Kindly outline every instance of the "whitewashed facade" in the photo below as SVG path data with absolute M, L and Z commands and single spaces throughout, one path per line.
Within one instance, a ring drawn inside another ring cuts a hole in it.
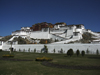
M 6 42 L 10 41 L 11 41 L 16 37 L 22 36 L 20 37 L 24 38 L 28 38 L 30 40 L 31 38 L 38 39 L 51 39 L 52 37 L 52 40 L 56 40 L 55 39 L 59 40 L 59 42 L 55 42 L 50 44 L 46 44 L 48 48 L 49 53 L 53 53 L 54 48 L 56 51 L 56 53 L 60 53 L 59 52 L 62 48 L 65 54 L 68 50 L 68 49 L 72 48 L 74 51 L 75 52 L 78 48 L 81 52 L 82 50 L 86 51 L 87 49 L 89 50 L 91 54 L 95 54 L 97 49 L 98 49 L 100 53 L 100 45 L 99 43 L 93 44 L 67 44 L 68 42 L 75 41 L 82 39 L 82 35 L 84 32 L 88 32 L 95 35 L 97 38 L 97 35 L 99 39 L 100 38 L 100 34 L 93 32 L 90 30 L 86 30 L 84 26 L 85 25 L 79 24 L 81 25 L 66 25 L 66 27 L 63 23 L 62 25 L 55 25 L 54 28 L 44 28 L 40 31 L 33 31 L 29 28 L 31 27 L 22 27 L 21 30 L 18 30 L 14 32 L 13 31 L 11 35 L 14 36 L 8 40 L 8 41 L 3 43 L 1 40 L 0 49 L 1 49 L 5 51 L 9 51 L 9 49 L 11 46 L 11 45 Z M 19 51 L 19 48 L 22 52 L 24 49 L 27 53 L 28 52 L 29 48 L 32 53 L 34 50 L 35 48 L 39 54 L 40 53 L 42 48 L 44 47 L 44 44 L 24 44 L 18 45 L 18 42 L 15 42 L 12 46 L 15 49 L 13 50 Z
M 62 25 L 59 24 L 57 25 L 55 25 L 54 28 L 44 28 L 40 31 L 33 31 L 29 28 L 31 27 L 22 27 L 21 30 L 20 30 L 13 32 L 12 31 L 12 35 L 16 37 L 21 36 L 22 38 L 26 38 L 26 37 L 30 38 L 39 39 L 51 39 L 51 37 L 54 41 L 55 39 L 59 40 L 59 43 L 65 43 L 63 42 L 67 43 L 68 40 L 70 40 L 74 41 L 82 39 L 82 35 L 84 32 L 88 32 L 94 34 L 94 35 L 98 35 L 99 37 L 100 34 L 92 32 L 91 30 L 86 30 L 84 26 L 84 25 L 81 24 L 77 25 L 70 25 L 60 24 Z M 61 41 L 62 40 L 64 41 Z
M 80 52 L 83 50 L 86 52 L 88 48 L 90 54 L 96 54 L 97 49 L 98 50 L 100 54 L 100 44 L 45 44 L 47 46 L 49 54 L 50 53 L 54 53 L 53 51 L 55 48 L 55 53 L 58 53 L 62 50 L 60 49 L 63 49 L 63 53 L 66 53 L 70 48 L 73 49 L 73 50 L 75 53 L 78 48 Z M 29 48 L 30 50 L 30 52 L 34 52 L 34 49 L 36 49 L 36 52 L 39 53 L 42 51 L 40 50 L 44 48 L 44 44 L 34 44 L 35 45 L 29 44 L 24 44 L 20 45 L 12 45 L 12 46 L 13 47 L 15 51 L 17 51 L 21 50 L 22 53 L 25 49 L 25 52 L 29 52 Z M 9 51 L 9 49 L 11 46 L 11 45 L 6 45 L 2 46 L 2 49 L 5 51 Z

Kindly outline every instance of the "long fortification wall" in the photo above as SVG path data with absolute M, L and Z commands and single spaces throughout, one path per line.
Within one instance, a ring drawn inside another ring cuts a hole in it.
M 90 54 L 95 54 L 98 48 L 100 54 L 100 44 L 45 44 L 47 46 L 48 50 L 49 53 L 53 53 L 54 48 L 56 51 L 56 53 L 60 53 L 58 52 L 61 51 L 62 48 L 65 54 L 71 47 L 75 53 L 78 48 L 81 52 L 82 50 L 86 51 L 88 49 L 90 52 Z M 33 50 L 36 49 L 36 52 L 40 53 L 42 48 L 44 48 L 44 44 L 34 44 L 35 45 L 31 44 L 23 44 L 21 45 L 12 45 L 13 48 L 17 51 L 19 51 L 19 48 L 22 52 L 24 49 L 27 53 L 28 52 L 29 48 L 31 52 L 35 51 Z M 9 48 L 12 46 L 8 45 L 5 45 L 1 48 L 5 51 L 9 51 Z

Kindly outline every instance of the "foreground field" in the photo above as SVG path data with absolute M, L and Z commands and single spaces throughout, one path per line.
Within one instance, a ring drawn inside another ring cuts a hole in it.
M 98 69 L 89 70 L 91 69 L 86 70 L 80 69 L 71 69 L 57 68 L 44 66 L 40 63 L 42 62 L 39 62 L 35 61 L 35 58 L 40 57 L 45 57 L 43 56 L 48 57 L 53 58 L 53 59 L 52 63 L 57 64 L 63 65 L 76 66 L 100 66 L 100 56 L 94 55 L 85 55 L 83 58 L 81 55 L 78 57 L 75 55 L 71 57 L 66 56 L 66 54 L 46 54 L 36 53 L 32 53 L 16 52 L 11 53 L 14 54 L 15 58 L 14 56 L 14 59 L 32 60 L 34 61 L 15 61 L 3 60 L 1 59 L 0 61 L 0 75 L 100 75 L 100 69 L 96 70 Z M 0 58 L 3 58 L 2 57 L 2 55 L 10 53 L 8 52 L 0 52 Z

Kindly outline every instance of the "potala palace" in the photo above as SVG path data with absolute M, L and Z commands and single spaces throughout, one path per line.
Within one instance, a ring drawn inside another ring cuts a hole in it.
M 75 25 L 66 25 L 66 23 L 57 23 L 53 25 L 54 24 L 48 23 L 42 23 L 40 24 L 36 24 L 31 27 L 23 27 L 19 30 L 17 30 L 11 33 L 12 37 L 8 40 L 4 42 L 2 41 L 0 42 L 1 46 L 0 44 L 0 49 L 4 50 L 8 50 L 11 45 L 10 46 L 9 42 L 13 42 L 12 45 L 12 46 L 17 52 L 20 48 L 21 50 L 25 49 L 27 51 L 29 49 L 31 49 L 31 51 L 35 49 L 37 49 L 37 52 L 40 52 L 41 48 L 43 48 L 44 44 L 41 44 L 39 43 L 41 39 L 52 39 L 53 42 L 52 42 L 48 44 L 46 44 L 48 47 L 50 53 L 52 53 L 52 50 L 55 49 L 57 50 L 57 52 L 62 48 L 66 53 L 67 49 L 72 48 L 75 50 L 79 49 L 82 50 L 90 49 L 93 52 L 98 49 L 99 51 L 100 47 L 100 33 L 97 33 L 92 31 L 88 29 L 85 29 L 85 26 L 83 24 Z M 91 43 L 86 43 L 84 44 L 80 42 L 78 43 L 69 44 L 69 42 L 81 41 L 79 40 L 83 39 L 83 36 L 81 36 L 85 33 L 89 33 L 93 35 L 93 36 L 91 37 L 96 39 L 89 42 Z M 33 42 L 37 42 L 37 44 L 18 44 L 18 42 L 13 41 L 14 38 L 18 38 L 19 36 L 23 38 L 27 38 L 30 42 L 35 43 Z M 35 40 L 35 41 L 33 40 L 34 38 Z M 54 41 L 57 40 L 56 42 Z M 93 50 L 94 49 L 96 50 Z

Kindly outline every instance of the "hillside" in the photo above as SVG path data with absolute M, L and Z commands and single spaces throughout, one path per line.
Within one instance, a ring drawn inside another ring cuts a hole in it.
M 21 29 L 19 30 L 17 30 L 11 33 L 11 35 L 7 36 L 4 37 L 0 39 L 0 41 L 8 42 L 11 41 L 18 41 L 18 44 L 46 44 L 52 43 L 54 44 L 61 43 L 65 44 L 64 43 L 68 44 L 66 43 L 90 43 L 95 41 L 99 43 L 100 41 L 100 35 L 99 31 L 98 33 L 92 31 L 88 29 L 85 29 L 85 26 L 83 24 L 79 24 L 67 25 L 66 23 L 62 22 L 57 23 L 53 24 L 52 23 L 42 22 L 43 23 L 38 23 L 31 26 L 33 27 L 21 27 Z
M 10 35 L 7 35 L 9 36 L 6 36 L 0 39 L 0 41 L 4 41 L 5 42 L 14 36 Z

